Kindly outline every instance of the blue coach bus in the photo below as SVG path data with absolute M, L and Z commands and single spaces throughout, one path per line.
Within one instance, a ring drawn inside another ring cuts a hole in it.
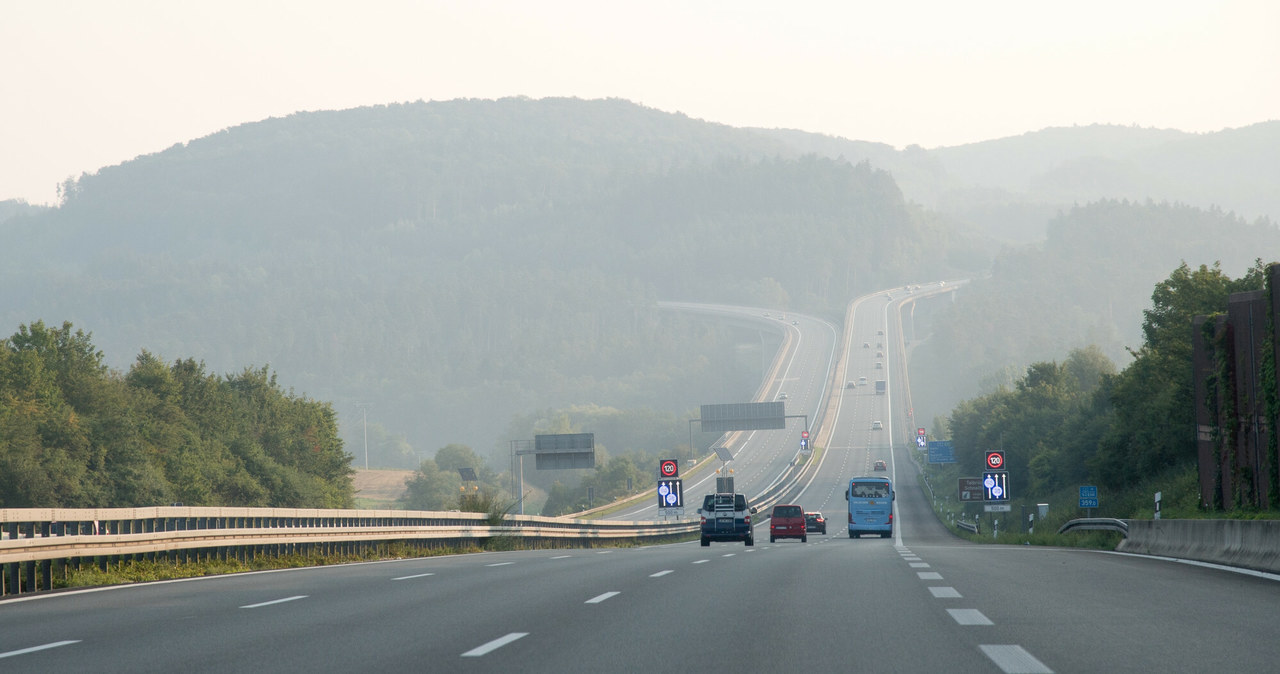
M 881 476 L 853 477 L 846 492 L 846 499 L 848 503 L 848 530 L 850 538 L 855 538 L 864 533 L 877 533 L 884 538 L 891 538 L 893 529 L 893 502 L 896 496 L 889 479 Z

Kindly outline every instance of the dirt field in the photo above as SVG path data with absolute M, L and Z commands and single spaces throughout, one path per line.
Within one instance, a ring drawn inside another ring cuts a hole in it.
M 370 470 L 356 469 L 354 479 L 355 496 L 360 499 L 368 499 L 374 501 L 393 501 L 401 496 L 405 491 L 405 482 L 412 476 L 415 471 L 407 470 Z

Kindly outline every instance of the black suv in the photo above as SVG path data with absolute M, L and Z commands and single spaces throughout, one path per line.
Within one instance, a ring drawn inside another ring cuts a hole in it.
M 756 508 L 748 506 L 745 495 L 738 493 L 717 493 L 706 495 L 699 511 L 701 518 L 701 546 L 709 546 L 711 541 L 743 541 L 746 546 L 754 545 L 751 515 L 756 512 Z

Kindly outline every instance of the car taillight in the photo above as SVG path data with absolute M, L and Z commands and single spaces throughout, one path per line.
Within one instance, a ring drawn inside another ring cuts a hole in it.
M 705 525 L 705 524 L 707 520 L 705 515 L 704 515 L 702 516 L 701 517 L 701 524 Z
M 751 520 L 751 516 L 748 514 L 744 516 L 744 523 L 749 524 L 750 524 Z

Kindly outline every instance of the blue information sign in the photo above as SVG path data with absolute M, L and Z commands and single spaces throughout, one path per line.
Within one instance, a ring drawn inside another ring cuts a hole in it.
M 1079 503 L 1078 507 L 1084 509 L 1099 507 L 1098 490 L 1096 486 L 1079 486 Z
M 930 440 L 928 443 L 928 462 L 932 464 L 937 464 L 956 463 L 953 446 L 951 440 Z

